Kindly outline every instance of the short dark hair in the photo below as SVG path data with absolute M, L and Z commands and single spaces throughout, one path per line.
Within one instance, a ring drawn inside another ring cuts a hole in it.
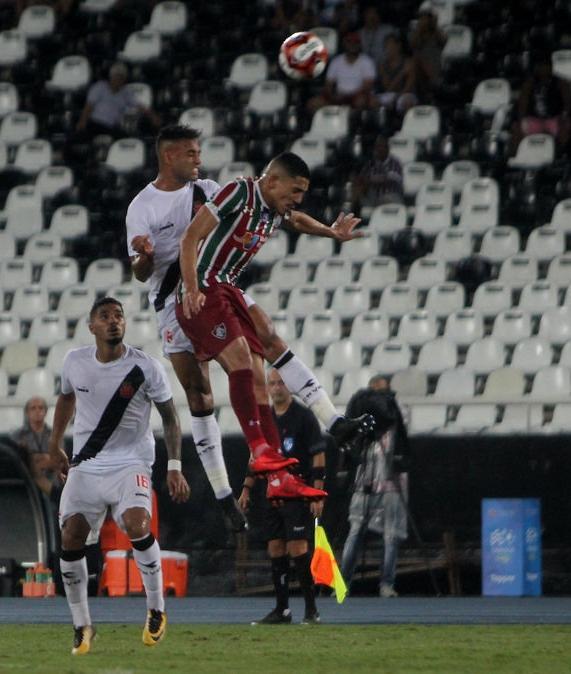
M 109 304 L 115 305 L 120 307 L 123 312 L 123 307 L 122 303 L 118 300 L 109 296 L 107 296 L 102 298 L 95 300 L 91 308 L 89 315 L 90 320 L 92 320 L 94 316 L 100 307 Z
M 291 152 L 283 152 L 272 159 L 272 163 L 280 166 L 286 173 L 290 177 L 302 177 L 310 180 L 310 171 L 308 166 L 302 158 Z
M 187 125 L 177 124 L 173 124 L 161 128 L 156 139 L 156 150 L 159 152 L 160 144 L 165 141 L 196 140 L 200 137 L 201 133 L 200 131 Z

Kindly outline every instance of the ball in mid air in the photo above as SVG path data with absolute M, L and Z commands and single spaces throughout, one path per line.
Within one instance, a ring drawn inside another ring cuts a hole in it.
M 279 64 L 285 74 L 294 79 L 309 79 L 318 77 L 325 69 L 328 59 L 328 52 L 323 42 L 316 34 L 306 31 L 291 34 L 281 45 L 279 55 Z

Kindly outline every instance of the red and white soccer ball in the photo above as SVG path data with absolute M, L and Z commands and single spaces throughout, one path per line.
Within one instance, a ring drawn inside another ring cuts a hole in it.
M 281 45 L 279 55 L 279 64 L 285 74 L 294 79 L 309 79 L 318 77 L 325 69 L 328 59 L 328 52 L 322 40 L 316 34 L 306 31 L 291 34 Z

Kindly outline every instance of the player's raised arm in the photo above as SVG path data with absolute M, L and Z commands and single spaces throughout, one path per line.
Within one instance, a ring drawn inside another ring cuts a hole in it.
M 288 218 L 286 220 L 296 231 L 322 237 L 333 238 L 341 242 L 349 241 L 353 239 L 362 237 L 363 233 L 359 231 L 354 231 L 356 226 L 361 222 L 360 218 L 355 217 L 353 213 L 345 214 L 341 212 L 334 223 L 330 226 L 319 221 L 305 213 L 297 211 L 291 211 Z
M 63 439 L 65 431 L 74 414 L 75 408 L 75 393 L 71 392 L 66 394 L 61 393 L 57 399 L 52 428 L 48 446 L 49 452 L 50 462 L 54 470 L 62 476 L 67 474 L 69 467 L 69 461 L 66 453 L 63 447 Z
M 169 494 L 174 501 L 179 503 L 188 500 L 190 493 L 190 489 L 181 471 L 182 466 L 181 461 L 181 436 L 180 425 L 178 417 L 172 398 L 163 402 L 155 402 L 156 407 L 162 419 L 164 432 L 164 439 L 167 450 L 168 462 L 167 483 Z
M 192 314 L 198 313 L 204 304 L 204 296 L 199 290 L 197 274 L 197 262 L 198 248 L 201 241 L 206 238 L 219 222 L 212 212 L 207 207 L 202 206 L 185 231 L 180 244 L 180 265 L 183 288 L 183 308 L 185 317 L 190 318 Z

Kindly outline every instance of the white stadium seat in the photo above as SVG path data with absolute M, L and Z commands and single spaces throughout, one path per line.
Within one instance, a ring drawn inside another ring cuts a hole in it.
M 215 135 L 216 128 L 216 124 L 214 112 L 211 108 L 202 106 L 197 106 L 186 109 L 182 112 L 179 118 L 179 124 L 189 126 L 200 131 L 203 138 L 207 138 Z
M 294 254 L 297 259 L 306 261 L 310 263 L 316 263 L 332 256 L 335 248 L 334 240 L 330 238 L 313 236 L 306 234 L 301 234 L 297 241 Z
M 13 165 L 15 169 L 34 177 L 43 169 L 51 165 L 52 161 L 52 147 L 49 141 L 42 139 L 33 139 L 22 142 L 18 146 Z
M 372 348 L 382 341 L 389 339 L 389 323 L 385 312 L 375 310 L 371 310 L 357 315 L 353 321 L 350 334 L 351 340 L 362 347 Z
M 305 317 L 301 336 L 301 341 L 306 342 L 311 345 L 320 347 L 324 347 L 341 339 L 341 323 L 339 317 L 335 313 L 329 310 L 311 312 Z
M 424 343 L 421 347 L 416 367 L 427 374 L 432 375 L 440 374 L 445 371 L 456 366 L 457 362 L 457 352 L 454 344 L 444 337 L 438 337 Z
M 352 283 L 338 287 L 334 292 L 331 304 L 330 309 L 336 313 L 343 319 L 352 319 L 358 314 L 368 310 L 370 308 L 369 304 L 369 289 L 358 283 Z
M 520 249 L 520 233 L 515 227 L 507 226 L 499 226 L 488 229 L 484 234 L 480 250 L 480 255 L 486 257 L 493 262 L 500 262 L 518 253 Z
M 226 136 L 212 136 L 204 139 L 201 144 L 201 160 L 203 170 L 207 172 L 219 172 L 223 166 L 234 160 L 235 154 L 235 148 L 234 141 L 230 138 Z
M 388 340 L 377 345 L 373 353 L 369 368 L 380 374 L 391 375 L 398 371 L 409 367 L 411 359 L 411 353 L 409 345 L 400 341 L 394 340 Z
M 460 283 L 452 282 L 433 285 L 428 291 L 424 308 L 438 318 L 442 318 L 446 317 L 450 314 L 463 309 L 465 301 L 465 292 L 464 287 Z
M 96 293 L 95 289 L 84 284 L 76 284 L 67 287 L 63 290 L 58 303 L 57 311 L 63 315 L 66 319 L 71 321 L 80 319 L 83 314 L 90 311 L 92 305 L 96 297 Z
M 246 177 L 255 177 L 255 171 L 253 166 L 250 162 L 238 161 L 230 161 L 222 166 L 219 171 L 217 182 L 222 186 L 231 181 L 237 178 Z M 256 259 L 258 259 L 261 253 L 257 253 Z M 261 249 L 262 253 L 266 246 Z
M 549 342 L 543 338 L 538 336 L 532 336 L 521 341 L 516 344 L 512 357 L 511 363 L 512 367 L 518 368 L 527 374 L 533 374 L 552 363 L 552 351 Z
M 409 109 L 405 114 L 400 134 L 406 137 L 410 137 L 416 140 L 427 140 L 440 134 L 440 114 L 438 108 L 430 105 L 418 105 Z
M 385 237 L 390 237 L 396 232 L 407 226 L 407 212 L 405 204 L 384 204 L 375 207 L 371 213 L 368 226 L 369 230 Z
M 295 259 L 291 257 L 287 258 L 276 262 L 272 267 L 270 273 L 269 282 L 281 290 L 290 290 L 297 285 L 303 284 L 307 281 L 308 269 L 307 261 Z
M 390 284 L 397 282 L 398 276 L 398 265 L 396 259 L 388 256 L 377 256 L 366 259 L 362 264 L 359 276 L 359 283 L 364 286 L 372 290 L 379 290 Z
M 527 312 L 516 308 L 502 311 L 498 313 L 494 321 L 492 332 L 492 336 L 500 341 L 505 345 L 513 345 L 518 342 L 531 336 L 532 326 L 531 315 Z
M 61 58 L 55 64 L 51 79 L 46 82 L 46 89 L 67 92 L 75 92 L 87 87 L 91 79 L 91 70 L 89 62 L 85 56 L 81 55 L 69 55 Z
M 123 138 L 113 142 L 108 152 L 105 164 L 109 169 L 119 174 L 125 174 L 143 168 L 145 164 L 145 147 L 143 141 L 137 138 Z
M 31 326 L 28 338 L 41 349 L 48 349 L 56 343 L 66 339 L 67 337 L 67 323 L 64 317 L 58 312 L 48 312 L 34 317 Z
M 415 260 L 410 266 L 407 279 L 407 283 L 422 290 L 427 290 L 432 286 L 446 282 L 446 265 L 444 261 L 433 256 L 425 256 Z
M 408 312 L 417 309 L 418 295 L 417 288 L 406 283 L 400 282 L 386 286 L 382 293 L 379 307 L 379 311 L 385 314 L 390 318 L 399 318 Z
M 505 360 L 505 352 L 504 345 L 499 341 L 492 337 L 483 337 L 469 345 L 464 366 L 478 374 L 488 374 L 493 370 L 504 366 Z
M 159 57 L 161 53 L 162 46 L 160 32 L 153 30 L 143 30 L 133 32 L 128 36 L 123 49 L 118 55 L 120 59 L 132 64 L 141 64 Z
M 87 287 L 100 291 L 104 290 L 109 287 L 121 284 L 123 279 L 123 266 L 119 260 L 112 258 L 102 258 L 91 261 L 86 270 L 83 282 Z
M 439 376 L 433 398 L 443 400 L 448 399 L 452 401 L 470 399 L 474 397 L 475 387 L 475 376 L 473 371 L 465 367 L 453 367 L 442 372 Z
M 251 52 L 239 55 L 232 63 L 229 76 L 227 82 L 230 86 L 249 91 L 259 82 L 267 79 L 268 75 L 268 60 L 264 54 Z
M 267 80 L 256 83 L 252 89 L 246 109 L 258 115 L 272 115 L 285 109 L 287 105 L 287 88 L 284 82 L 274 80 Z
M 522 289 L 526 284 L 535 282 L 538 277 L 538 262 L 525 254 L 520 253 L 512 256 L 504 260 L 501 265 L 498 281 L 514 289 Z
M 67 286 L 79 283 L 79 266 L 76 259 L 69 257 L 56 257 L 45 262 L 42 268 L 41 276 L 40 280 L 41 284 L 47 288 L 49 292 L 57 292 L 62 291 Z
M 564 398 L 568 398 L 571 393 L 571 379 L 570 370 L 566 367 L 559 365 L 550 365 L 538 371 L 535 376 L 533 381 L 532 388 L 529 395 L 531 399 L 536 400 L 548 401 L 551 399 Z
M 35 185 L 36 189 L 43 198 L 52 198 L 57 195 L 60 191 L 73 187 L 73 174 L 71 169 L 66 166 L 49 166 L 42 169 L 36 178 Z
M 447 262 L 457 261 L 472 254 L 472 237 L 470 232 L 456 228 L 448 228 L 438 232 L 435 241 L 432 255 Z
M 39 362 L 38 349 L 37 345 L 30 340 L 21 340 L 23 341 L 12 342 L 5 346 L 0 363 L 2 369 L 10 376 L 18 376 L 25 371 L 37 367 Z
M 16 146 L 24 141 L 35 139 L 38 131 L 38 124 L 36 115 L 34 113 L 21 111 L 15 111 L 4 116 L 0 125 L 0 140 L 9 146 Z
M 482 314 L 474 309 L 466 308 L 449 315 L 446 321 L 444 335 L 448 339 L 458 346 L 466 346 L 483 337 L 484 331 L 484 323 Z
M 326 308 L 326 300 L 325 289 L 317 287 L 313 285 L 300 285 L 293 288 L 288 299 L 287 310 L 297 318 L 303 318 L 311 312 L 323 312 Z
M 187 23 L 187 8 L 184 2 L 172 0 L 165 0 L 155 5 L 152 12 L 150 22 L 146 28 L 165 36 L 171 36 L 185 30 Z
M 0 119 L 4 118 L 7 115 L 18 110 L 19 106 L 19 96 L 17 88 L 12 82 L 2 81 L 0 84 Z
M 10 310 L 12 312 L 22 320 L 27 321 L 31 321 L 36 315 L 46 312 L 50 309 L 48 293 L 46 288 L 38 284 L 32 284 L 18 287 L 15 292 Z
M 352 283 L 352 264 L 350 260 L 343 259 L 336 256 L 327 258 L 320 261 L 317 265 L 313 281 L 317 286 L 332 290 L 341 286 Z M 368 285 L 361 282 L 364 286 Z
M 437 332 L 437 325 L 435 316 L 422 309 L 417 310 L 404 314 L 401 319 L 398 330 L 397 339 L 402 342 L 415 346 L 420 346 L 436 338 Z
M 59 207 L 54 213 L 51 220 L 49 230 L 59 235 L 65 240 L 72 240 L 79 237 L 87 235 L 89 230 L 89 216 L 87 208 L 83 205 L 67 205 Z
M 40 396 L 46 399 L 47 403 L 52 405 L 55 395 L 55 385 L 54 376 L 52 372 L 43 367 L 39 367 L 23 371 L 18 380 L 14 397 L 15 399 L 24 404 L 31 396 Z
M 555 257 L 566 253 L 565 236 L 565 232 L 557 228 L 546 226 L 542 226 L 532 230 L 528 238 L 525 253 L 531 257 L 535 258 L 541 261 L 549 261 Z
M 328 142 L 341 140 L 347 137 L 349 132 L 349 114 L 350 110 L 349 106 L 341 105 L 326 105 L 315 112 L 313 116 L 308 136 L 312 138 L 323 138 Z
M 517 149 L 516 156 L 508 160 L 508 165 L 520 169 L 537 169 L 549 165 L 553 162 L 555 155 L 555 145 L 553 137 L 547 134 L 532 134 L 523 138 L 520 142 Z
M 351 370 L 357 370 L 362 367 L 361 348 L 350 339 L 344 339 L 331 343 L 326 350 L 323 363 L 323 368 L 330 371 L 335 375 L 342 375 Z
M 524 396 L 525 386 L 525 382 L 524 369 L 518 367 L 512 363 L 510 367 L 502 367 L 491 372 L 487 377 L 482 397 L 486 399 L 500 400 L 505 399 L 516 399 Z

